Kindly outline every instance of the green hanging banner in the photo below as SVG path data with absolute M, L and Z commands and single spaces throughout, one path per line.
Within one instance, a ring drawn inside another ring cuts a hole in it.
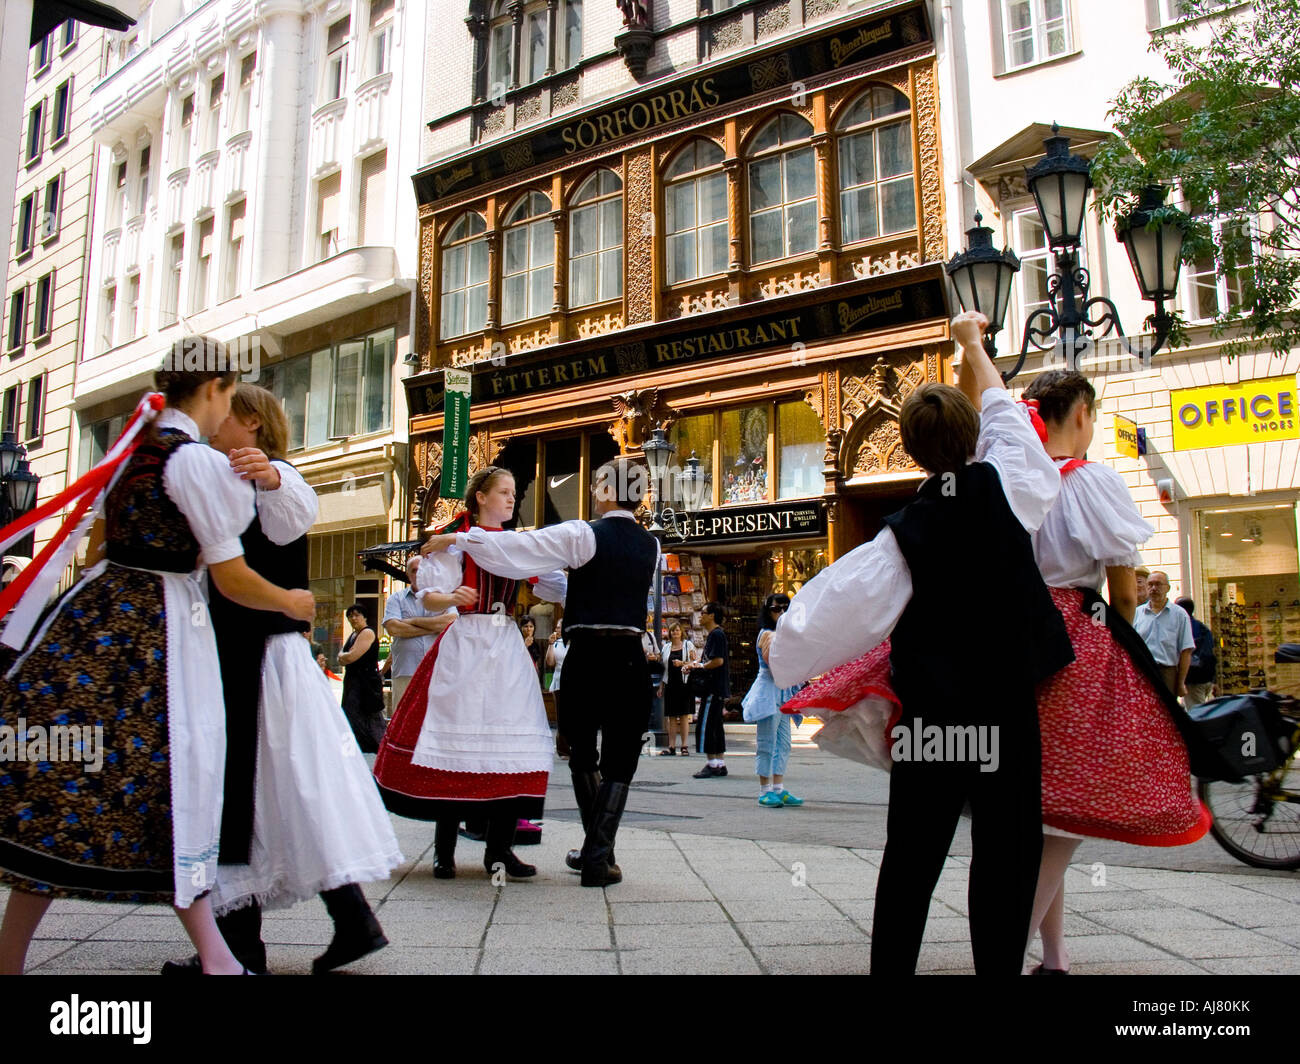
M 461 500 L 467 487 L 469 447 L 471 374 L 466 370 L 447 369 L 444 376 L 445 386 L 444 448 L 439 498 Z

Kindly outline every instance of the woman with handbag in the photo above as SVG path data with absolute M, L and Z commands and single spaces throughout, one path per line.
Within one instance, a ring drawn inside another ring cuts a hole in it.
M 696 659 L 695 648 L 684 640 L 684 631 L 681 623 L 675 622 L 669 628 L 670 645 L 665 660 L 666 671 L 659 687 L 659 693 L 663 700 L 663 715 L 669 744 L 665 752 L 671 754 L 676 750 L 683 756 L 689 756 L 688 737 L 690 720 L 694 710 L 694 697 L 687 684 L 684 667 Z
M 760 785 L 759 805 L 773 808 L 802 805 L 803 801 L 784 788 L 783 779 L 791 748 L 791 717 L 780 711 L 782 705 L 797 693 L 800 687 L 777 688 L 767 662 L 767 654 L 780 616 L 788 610 L 791 601 L 787 595 L 777 593 L 767 596 L 759 615 L 757 644 L 758 674 L 742 703 L 744 721 L 756 724 L 756 768 Z

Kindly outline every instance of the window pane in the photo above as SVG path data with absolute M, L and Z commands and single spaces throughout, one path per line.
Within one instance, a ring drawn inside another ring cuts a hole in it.
M 588 254 L 597 249 L 597 223 L 598 219 L 596 207 L 584 207 L 573 212 L 571 216 L 571 243 L 570 254 L 575 257 Z
M 751 238 L 753 262 L 762 262 L 782 257 L 782 241 L 781 237 L 782 213 L 779 209 L 752 216 L 751 221 Z
M 507 230 L 505 234 L 505 261 L 504 268 L 506 273 L 516 273 L 526 268 L 527 264 L 527 227 L 518 227 Z
M 331 351 L 327 348 L 310 356 L 310 383 L 307 395 L 307 431 L 304 447 L 318 446 L 328 441 L 331 388 L 333 373 Z
M 727 187 L 725 174 L 715 174 L 698 180 L 700 212 L 700 223 L 714 222 L 727 219 Z
M 619 297 L 622 293 L 622 255 L 621 248 L 603 252 L 600 256 L 600 280 L 599 299 L 603 301 Z
M 483 329 L 486 323 L 487 284 L 476 285 L 468 291 L 465 302 L 466 327 L 464 331 L 475 331 Z
M 594 256 L 589 256 L 571 261 L 570 280 L 570 305 L 575 307 L 587 305 L 596 301 L 596 260 Z
M 469 266 L 468 271 L 468 283 L 473 284 L 480 284 L 485 282 L 487 278 L 488 260 L 487 240 L 477 240 L 468 245 Z
M 338 350 L 334 405 L 333 436 L 346 436 L 354 434 L 358 431 L 358 418 L 360 402 L 360 384 L 365 348 L 364 341 L 353 341 L 340 345 Z
M 728 265 L 728 237 L 726 224 L 718 224 L 709 227 L 701 232 L 701 276 L 725 272 Z
M 695 277 L 695 245 L 696 237 L 695 230 L 667 237 L 668 278 L 669 285 Z
M 787 255 L 812 250 L 816 243 L 816 204 L 810 201 L 787 208 L 786 226 Z
M 533 317 L 548 313 L 554 302 L 554 275 L 553 266 L 548 266 L 531 272 L 531 293 L 528 314 Z
M 863 184 L 874 179 L 874 133 L 867 132 L 841 138 L 839 144 L 839 159 L 841 188 L 848 188 Z
M 529 81 L 537 80 L 544 75 L 547 62 L 547 12 L 543 10 L 530 15 L 528 29 Z
M 464 304 L 464 291 L 456 291 L 443 295 L 440 309 L 441 337 L 445 338 L 458 335 L 466 331 L 463 324 Z
M 622 197 L 603 202 L 600 206 L 600 248 L 606 249 L 621 245 L 623 241 L 622 228 Z
M 669 438 L 676 449 L 672 463 L 684 474 L 688 469 L 688 461 L 693 454 L 698 458 L 701 477 L 712 477 L 714 417 L 711 413 L 682 418 L 675 422 L 669 432 Z M 678 485 L 674 483 L 668 490 L 670 500 L 674 506 L 683 506 L 685 502 Z M 711 490 L 704 499 L 704 507 L 712 507 L 712 495 Z
M 787 200 L 797 200 L 815 196 L 816 192 L 814 165 L 814 154 L 811 147 L 784 155 Z
M 525 302 L 526 274 L 517 274 L 504 278 L 503 295 L 504 308 L 503 321 L 509 323 L 521 320 L 526 316 L 527 310 Z
M 881 178 L 893 177 L 912 172 L 912 159 L 910 129 L 910 123 L 899 123 L 879 129 L 879 146 L 880 174 Z
M 878 233 L 876 210 L 876 189 L 874 185 L 846 191 L 841 194 L 841 219 L 844 244 L 876 237 Z
M 916 227 L 914 192 L 914 185 L 911 178 L 901 180 L 881 185 L 882 229 L 883 233 L 892 233 L 910 230 Z
M 750 211 L 756 211 L 779 204 L 781 200 L 780 171 L 780 158 L 773 158 L 751 164 L 749 169 L 750 203 Z
M 364 408 L 361 432 L 375 432 L 387 427 L 389 420 L 388 406 L 391 389 L 391 376 L 395 350 L 395 330 L 389 330 L 367 338 L 367 354 L 364 379 Z
M 825 438 L 819 419 L 806 402 L 795 401 L 778 405 L 777 412 L 779 480 L 778 499 L 785 499 L 822 495 L 824 486 L 823 465 Z
M 443 263 L 442 290 L 448 292 L 460 288 L 464 285 L 465 264 L 467 251 L 465 244 L 445 249 Z
M 578 476 L 581 451 L 582 437 L 577 437 L 547 441 L 544 446 L 546 481 L 544 499 L 544 526 L 580 517 L 579 507 L 584 486 Z
M 695 182 L 689 181 L 668 186 L 665 191 L 667 228 L 668 233 L 678 233 L 695 225 L 695 201 L 696 195 Z
M 767 476 L 766 463 L 768 436 L 768 406 L 763 406 L 724 411 L 721 417 L 722 427 L 721 467 L 723 504 L 764 501 L 767 497 Z

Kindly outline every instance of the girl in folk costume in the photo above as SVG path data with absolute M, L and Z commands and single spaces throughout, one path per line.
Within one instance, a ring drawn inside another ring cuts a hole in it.
M 319 893 L 336 925 L 333 943 L 312 967 L 318 974 L 352 961 L 388 944 L 357 882 L 384 880 L 401 860 L 398 844 L 370 773 L 330 687 L 303 636 L 310 624 L 238 605 L 212 587 L 211 611 L 221 665 L 226 710 L 227 754 L 219 873 L 213 896 L 220 929 L 239 959 L 252 970 L 266 970 L 266 951 L 260 937 L 262 907 L 286 907 Z M 308 580 L 308 532 L 319 510 L 315 492 L 284 458 L 290 429 L 281 405 L 270 391 L 242 382 L 235 393 L 231 413 L 209 440 L 211 447 L 228 454 L 235 472 L 256 484 L 256 517 L 241 537 L 248 564 L 275 584 L 304 588 Z
M 1038 697 L 1042 743 L 1044 847 L 1030 936 L 1041 930 L 1044 957 L 1034 975 L 1069 971 L 1063 929 L 1065 872 L 1082 836 L 1094 836 L 1142 845 L 1175 846 L 1194 842 L 1208 831 L 1209 817 L 1192 792 L 1187 751 L 1175 723 L 1181 711 L 1160 677 L 1149 651 L 1131 626 L 1136 603 L 1137 548 L 1154 532 L 1139 514 L 1120 475 L 1107 466 L 1083 459 L 1093 438 L 1095 391 L 1079 373 L 1056 370 L 1039 375 L 1023 394 L 1040 419 L 1040 435 L 1063 476 L 1060 497 L 1032 539 L 1036 561 L 1068 629 L 1076 660 L 1039 686 Z M 1109 605 L 1098 595 L 1104 579 L 1109 589 Z
M 243 970 L 216 928 L 208 893 L 216 881 L 225 745 L 224 710 L 216 645 L 200 578 L 203 565 L 226 597 L 249 608 L 274 610 L 304 622 L 315 615 L 309 591 L 277 587 L 248 568 L 239 537 L 254 515 L 252 487 L 232 473 L 228 459 L 196 441 L 215 431 L 228 415 L 236 374 L 215 369 L 177 370 L 197 348 L 208 366 L 226 367 L 224 348 L 210 341 L 190 338 L 178 342 L 156 381 L 167 406 L 137 440 L 142 417 L 81 486 L 135 447 L 104 502 L 104 517 L 91 532 L 85 576 L 56 605 L 29 643 L 23 618 L 29 605 L 39 609 L 46 593 L 39 579 L 15 608 L 4 636 L 6 644 L 27 646 L 0 685 L 0 722 L 102 730 L 102 765 L 97 772 L 72 759 L 9 763 L 0 768 L 0 881 L 13 888 L 0 932 L 0 972 L 21 972 L 29 942 L 52 898 L 155 901 L 173 904 L 208 974 L 237 974 Z M 62 554 L 42 553 L 56 580 L 76 542 L 73 537 Z M 73 512 L 74 520 L 84 513 L 88 497 Z
M 436 822 L 435 877 L 453 878 L 457 825 L 465 819 L 488 818 L 484 865 L 490 873 L 499 862 L 511 877 L 533 876 L 537 869 L 518 860 L 511 851 L 518 819 L 540 818 L 555 748 L 533 663 L 511 616 L 518 584 L 481 569 L 466 555 L 451 551 L 425 555 L 417 577 L 428 610 L 457 609 L 458 615 L 421 662 L 387 729 L 373 769 L 386 805 L 395 814 Z M 496 532 L 514 515 L 515 483 L 509 470 L 490 466 L 471 476 L 465 495 L 466 512 L 437 532 L 467 531 L 473 525 Z M 543 600 L 563 601 L 565 576 L 559 572 L 535 579 L 534 590 Z

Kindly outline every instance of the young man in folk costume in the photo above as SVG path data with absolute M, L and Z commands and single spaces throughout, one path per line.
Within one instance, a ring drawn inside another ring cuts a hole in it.
M 236 956 L 253 971 L 266 970 L 266 950 L 260 936 L 262 907 L 286 907 L 319 893 L 336 926 L 333 942 L 312 967 L 316 975 L 344 965 L 388 944 L 358 883 L 385 879 L 402 858 L 387 815 L 345 717 L 302 635 L 310 624 L 238 605 L 212 586 L 210 608 L 217 644 L 226 709 L 226 772 L 218 875 L 213 897 L 220 929 Z M 249 567 L 283 588 L 308 587 L 308 533 L 319 509 L 315 492 L 283 457 L 288 445 L 288 422 L 276 397 L 265 389 L 240 383 L 229 416 L 209 439 L 211 447 L 228 454 L 234 473 L 256 485 L 256 516 L 240 538 Z M 164 975 L 197 972 L 197 957 L 186 963 L 164 965 Z
M 582 886 L 601 887 L 621 881 L 621 872 L 614 860 L 614 840 L 638 761 L 652 702 L 649 669 L 642 643 L 646 597 L 658 559 L 658 543 L 632 516 L 646 494 L 648 479 L 643 467 L 618 461 L 600 467 L 594 477 L 593 509 L 598 518 L 590 522 L 576 520 L 513 535 L 492 535 L 480 530 L 433 537 L 422 549 L 435 552 L 457 547 L 485 569 L 514 578 L 560 566 L 570 567 L 562 635 L 569 648 L 564 670 L 564 696 L 560 704 L 559 729 L 570 746 L 570 771 L 586 835 L 582 850 L 568 854 L 567 864 L 582 873 Z M 603 737 L 598 755 L 596 739 L 598 730 Z
M 1028 930 L 1041 851 L 1040 750 L 1034 686 L 1073 659 L 1068 635 L 1035 565 L 1030 538 L 1056 499 L 1061 481 L 1024 412 L 1012 401 L 980 342 L 987 319 L 968 312 L 953 320 L 953 336 L 961 348 L 960 390 L 941 384 L 920 385 L 905 401 L 899 420 L 903 446 L 929 476 L 912 502 L 890 517 L 876 538 L 839 559 L 799 590 L 772 641 L 768 658 L 775 684 L 785 688 L 854 658 L 891 636 L 892 686 L 902 700 L 902 722 L 912 728 L 982 728 L 999 745 L 996 769 L 974 757 L 897 761 L 891 771 L 887 843 L 876 892 L 871 955 L 872 975 L 914 973 L 931 898 L 964 805 L 971 802 L 973 855 L 969 891 L 971 937 L 976 970 L 981 974 L 1017 974 L 1021 970 L 1023 937 Z

